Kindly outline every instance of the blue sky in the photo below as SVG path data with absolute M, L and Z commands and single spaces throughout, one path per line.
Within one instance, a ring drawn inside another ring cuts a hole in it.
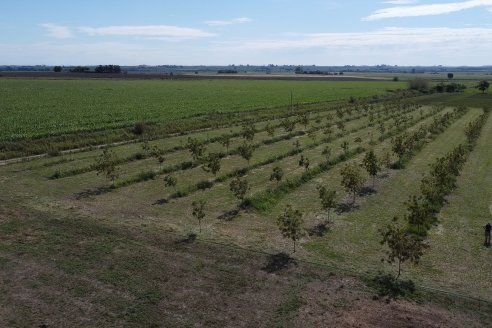
M 167 64 L 190 65 L 264 64 L 323 65 L 492 65 L 492 0 L 390 0 L 372 1 L 350 0 L 339 1 L 303 0 L 176 0 L 83 0 L 0 0 L 0 9 L 3 14 L 0 23 L 0 64 L 90 65 L 94 64 L 147 65 Z

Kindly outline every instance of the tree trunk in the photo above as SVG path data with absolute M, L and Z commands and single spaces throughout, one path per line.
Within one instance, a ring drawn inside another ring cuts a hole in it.
M 398 264 L 398 273 L 395 279 L 395 282 L 397 282 L 401 274 L 401 262 L 399 259 Z
M 294 238 L 293 243 L 294 248 L 293 253 L 297 252 L 296 251 L 296 241 Z

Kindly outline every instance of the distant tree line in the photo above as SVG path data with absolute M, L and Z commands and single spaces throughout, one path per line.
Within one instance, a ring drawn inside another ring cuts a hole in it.
M 338 72 L 334 72 L 318 70 L 304 70 L 302 66 L 297 66 L 294 72 L 296 74 L 319 75 L 344 75 L 344 72 L 342 71 Z
M 222 70 L 218 70 L 217 73 L 220 74 L 237 74 L 238 72 L 237 70 L 231 69 L 226 69 Z
M 105 73 L 116 74 L 120 74 L 121 72 L 121 67 L 118 65 L 100 65 L 95 68 L 95 73 Z
M 90 72 L 90 68 L 85 66 L 77 66 L 72 68 L 68 71 L 75 73 L 86 73 Z
M 466 89 L 466 87 L 464 84 L 456 83 L 452 83 L 446 84 L 441 82 L 433 87 L 433 89 L 435 92 L 442 93 L 446 92 L 449 93 L 460 92 Z
M 118 65 L 99 65 L 94 68 L 94 73 L 102 73 L 119 74 L 122 72 L 121 67 Z M 87 66 L 77 66 L 70 69 L 69 70 L 70 72 L 75 73 L 87 73 L 91 72 L 91 68 Z M 63 71 L 61 66 L 54 66 L 54 72 L 59 72 Z
M 418 91 L 426 93 L 431 93 L 435 92 L 440 93 L 450 93 L 461 92 L 466 89 L 466 85 L 458 83 L 453 82 L 447 83 L 442 82 L 438 84 L 431 87 L 430 81 L 426 79 L 420 78 L 416 78 L 409 81 L 409 89 Z

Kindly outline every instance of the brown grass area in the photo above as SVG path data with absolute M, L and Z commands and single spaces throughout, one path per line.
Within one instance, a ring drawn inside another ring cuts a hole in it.
M 405 300 L 393 300 L 386 298 L 381 299 L 371 298 L 363 284 L 352 278 L 336 278 L 328 283 L 317 280 L 306 285 L 302 295 L 306 301 L 299 311 L 299 315 L 294 324 L 308 327 L 374 327 L 392 327 L 396 328 L 409 327 L 459 327 L 482 326 L 474 318 L 462 313 L 453 313 L 438 306 L 429 304 L 419 304 Z
M 45 219 L 41 216 L 32 221 L 28 218 L 12 226 L 6 234 L 9 238 L 0 240 L 0 327 L 17 327 L 46 325 L 52 327 L 299 327 L 486 327 L 479 312 L 451 311 L 439 305 L 375 297 L 376 292 L 359 279 L 332 272 L 326 269 L 299 262 L 270 273 L 264 270 L 269 261 L 265 255 L 201 241 L 190 243 L 176 236 L 105 228 L 95 223 L 74 219 Z M 27 235 L 25 231 L 26 226 L 31 226 Z

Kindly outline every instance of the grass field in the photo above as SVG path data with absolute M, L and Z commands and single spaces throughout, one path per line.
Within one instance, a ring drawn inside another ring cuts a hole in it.
M 245 115 L 224 126 L 191 132 L 185 135 L 160 136 L 153 134 L 147 145 L 164 150 L 165 161 L 161 164 L 143 148 L 145 135 L 131 143 L 110 147 L 118 159 L 119 175 L 113 185 L 93 167 L 103 151 L 97 148 L 0 166 L 0 296 L 0 326 L 20 327 L 40 325 L 59 326 L 191 327 L 195 326 L 320 327 L 328 321 L 341 328 L 364 322 L 368 327 L 434 326 L 459 327 L 486 327 L 492 316 L 490 248 L 483 247 L 483 226 L 491 216 L 492 196 L 490 176 L 492 119 L 487 120 L 453 190 L 425 240 L 430 245 L 419 265 L 404 265 L 403 278 L 417 282 L 417 293 L 396 301 L 379 295 L 372 279 L 380 272 L 395 273 L 395 267 L 381 262 L 384 253 L 379 232 L 396 215 L 402 216 L 409 196 L 418 193 L 421 180 L 435 160 L 467 141 L 464 128 L 479 116 L 489 97 L 472 92 L 456 95 L 430 95 L 399 101 L 391 100 L 364 105 L 342 104 L 334 109 L 329 103 L 348 98 L 356 91 L 357 97 L 386 92 L 387 84 L 379 82 L 345 82 L 341 83 L 250 81 L 52 81 L 8 80 L 7 85 L 35 90 L 39 105 L 51 104 L 58 114 L 62 104 L 83 98 L 84 93 L 94 95 L 87 100 L 103 99 L 109 84 L 119 100 L 98 109 L 97 118 L 114 116 L 120 125 L 137 120 L 153 120 L 160 122 L 217 110 L 244 111 Z M 366 151 L 372 149 L 378 157 L 391 150 L 393 137 L 427 130 L 420 146 L 410 154 L 403 169 L 385 169 L 377 176 L 374 190 L 368 179 L 353 206 L 350 195 L 341 186 L 340 170 L 348 163 L 360 164 Z M 289 204 L 303 213 L 303 236 L 294 255 L 291 241 L 282 238 L 275 221 Z M 207 153 L 222 154 L 217 175 L 204 171 L 202 162 L 194 161 L 186 146 L 189 136 L 203 143 Z M 320 205 L 317 186 L 321 184 L 337 190 L 337 206 L 327 230 L 319 234 L 311 233 L 326 216 Z M 288 107 L 254 112 L 260 107 L 287 105 L 277 93 L 288 92 L 293 85 L 305 103 L 324 101 L 297 113 Z M 241 134 L 245 126 L 253 125 L 248 112 L 256 116 L 253 155 L 249 162 L 236 152 L 246 140 Z M 73 116 L 66 129 L 82 126 L 93 130 L 92 122 L 107 130 L 112 123 L 96 120 L 80 110 L 66 113 Z M 236 174 L 250 182 L 243 207 L 228 188 Z M 201 233 L 197 221 L 192 215 L 192 201 L 207 200 Z M 166 112 L 158 111 L 166 95 L 189 102 L 181 108 L 168 105 Z M 306 112 L 307 125 L 297 124 L 290 133 L 282 126 L 286 118 L 295 119 Z M 48 126 L 19 121 L 28 135 L 45 132 Z M 284 179 L 278 184 L 269 180 L 274 167 L 283 168 Z M 178 180 L 176 186 L 165 186 L 164 177 L 170 174 Z M 231 135 L 228 149 L 216 138 L 225 134 Z M 432 123 L 447 118 L 443 129 L 431 130 Z M 310 159 L 309 169 L 299 166 L 300 155 Z M 177 96 L 175 87 L 187 90 L 192 97 Z M 453 104 L 470 105 L 468 110 L 456 111 Z M 332 150 L 328 159 L 323 151 L 327 146 Z M 195 107 L 208 94 L 203 108 Z M 42 114 L 43 106 L 28 109 Z M 54 94 L 65 99 L 55 105 Z M 149 106 L 137 100 L 145 95 Z M 273 134 L 267 133 L 267 126 L 274 126 Z M 25 108 L 19 99 L 15 108 Z M 346 141 L 348 152 L 341 148 Z M 228 98 L 214 98 L 226 94 Z

